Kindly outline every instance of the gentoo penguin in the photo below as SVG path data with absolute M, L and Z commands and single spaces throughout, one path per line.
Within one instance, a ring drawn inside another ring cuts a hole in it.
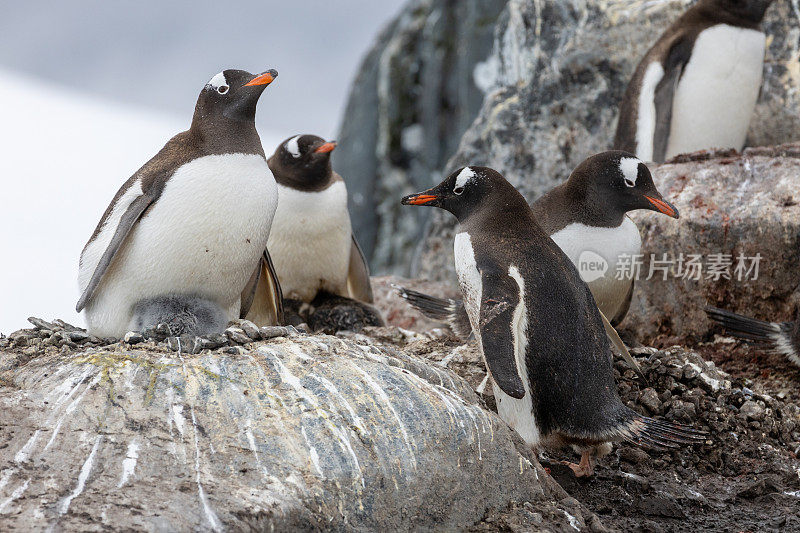
M 635 153 L 643 160 L 661 162 L 678 154 L 713 148 L 743 148 L 752 113 L 761 87 L 766 38 L 760 26 L 765 13 L 772 0 L 700 0 L 668 28 L 637 66 L 620 106 L 620 114 L 613 147 Z
M 710 318 L 719 323 L 731 334 L 746 341 L 753 343 L 770 351 L 784 355 L 794 364 L 800 366 L 800 308 L 798 309 L 795 321 L 779 323 L 773 322 L 767 322 L 751 318 L 718 308 L 707 306 L 705 309 Z
M 625 317 L 630 304 L 634 286 L 634 280 L 630 271 L 626 271 L 624 262 L 641 252 L 641 239 L 638 228 L 625 213 L 639 209 L 655 210 L 674 218 L 679 218 L 678 210 L 663 198 L 655 186 L 650 172 L 646 165 L 632 154 L 621 151 L 607 151 L 589 157 L 574 169 L 567 181 L 548 192 L 533 204 L 532 208 L 536 221 L 579 269 L 582 277 L 587 283 L 602 314 L 615 326 Z M 427 316 L 449 323 L 454 332 L 462 338 L 471 330 L 462 302 L 435 298 L 406 289 L 400 289 L 398 293 Z
M 186 333 L 204 334 L 222 330 L 227 321 L 245 316 L 255 301 L 266 309 L 252 310 L 271 324 L 277 322 L 282 311 L 279 286 L 266 252 L 267 240 L 278 200 L 277 186 L 268 165 L 254 123 L 256 108 L 261 93 L 277 76 L 275 69 L 256 75 L 240 70 L 226 70 L 213 76 L 199 94 L 190 129 L 171 138 L 164 147 L 121 186 L 81 253 L 79 269 L 80 296 L 76 309 L 84 310 L 89 333 L 101 337 L 121 337 L 129 330 L 162 319 L 171 310 L 203 310 L 196 327 Z
M 499 415 L 531 446 L 574 445 L 582 452 L 581 464 L 569 464 L 577 476 L 592 475 L 595 454 L 607 443 L 623 440 L 664 448 L 701 440 L 702 436 L 692 429 L 644 417 L 625 406 L 616 393 L 609 345 L 598 309 L 589 290 L 571 261 L 538 224 L 532 210 L 520 193 L 495 170 L 484 167 L 463 167 L 434 188 L 403 198 L 403 204 L 433 206 L 447 210 L 457 218 L 459 225 L 454 242 L 455 266 L 471 325 L 491 377 Z
M 297 301 L 318 306 L 321 299 L 327 300 L 334 296 L 340 304 L 349 301 L 366 313 L 368 325 L 383 325 L 380 315 L 374 307 L 355 303 L 369 304 L 373 302 L 368 265 L 352 231 L 347 202 L 347 189 L 341 176 L 332 169 L 330 157 L 337 144 L 313 135 L 296 135 L 287 139 L 278 146 L 268 162 L 278 185 L 279 199 L 268 244 L 286 301 Z

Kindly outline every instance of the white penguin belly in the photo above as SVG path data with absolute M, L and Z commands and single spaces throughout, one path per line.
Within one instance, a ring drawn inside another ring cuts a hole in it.
M 119 337 L 127 331 L 134 306 L 139 300 L 167 294 L 188 294 L 201 296 L 216 303 L 227 312 L 229 319 L 238 318 L 241 292 L 252 274 L 266 245 L 277 202 L 277 185 L 263 157 L 249 154 L 226 154 L 201 157 L 181 166 L 167 182 L 161 195 L 134 227 L 111 263 L 86 310 L 87 326 L 93 335 Z M 111 216 L 98 236 L 82 254 L 79 281 L 82 290 L 87 284 L 119 221 L 120 212 L 115 221 Z M 141 189 L 138 181 L 121 200 L 130 202 Z
M 720 24 L 711 27 L 700 33 L 695 42 L 690 59 L 676 88 L 673 99 L 671 126 L 665 157 L 669 158 L 678 154 L 712 148 L 731 148 L 742 149 L 761 84 L 765 49 L 765 35 L 759 31 Z
M 540 433 L 534 417 L 528 372 L 524 360 L 524 356 L 527 343 L 527 316 L 525 311 L 524 284 L 516 269 L 512 266 L 509 273 L 520 287 L 520 299 L 514 314 L 514 323 L 510 326 L 514 341 L 516 363 L 525 391 L 523 398 L 517 399 L 505 394 L 494 380 L 491 380 L 499 416 L 527 442 L 532 448 L 540 443 Z M 465 308 L 469 316 L 473 332 L 486 364 L 486 357 L 483 351 L 479 325 L 480 304 L 482 297 L 482 280 L 475 261 L 470 235 L 463 232 L 456 234 L 454 244 L 455 266 L 461 287 Z
M 589 287 L 598 306 L 605 316 L 610 320 L 618 313 L 625 302 L 631 282 L 631 271 L 627 267 L 641 251 L 641 238 L 638 228 L 630 218 L 625 216 L 621 225 L 615 228 L 603 228 L 587 226 L 579 223 L 572 223 L 550 236 L 573 263 Z M 627 274 L 621 279 L 617 279 L 618 273 Z
M 279 200 L 269 240 L 267 245 L 280 281 L 284 297 L 310 302 L 321 289 L 342 296 L 347 296 L 347 281 L 351 244 L 351 224 L 347 207 L 347 193 L 344 181 L 337 181 L 322 191 L 304 192 L 278 184 Z

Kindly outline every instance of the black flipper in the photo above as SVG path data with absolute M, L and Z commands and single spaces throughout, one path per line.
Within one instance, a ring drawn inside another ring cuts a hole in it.
M 526 392 L 517 365 L 517 346 L 515 341 L 521 341 L 515 334 L 514 314 L 519 301 L 519 286 L 508 274 L 492 272 L 485 270 L 481 272 L 482 295 L 478 315 L 478 324 L 483 354 L 488 368 L 495 382 L 505 394 L 517 399 L 523 398 Z M 524 362 L 526 354 L 521 354 Z M 527 335 L 524 340 L 527 345 Z
M 351 235 L 351 246 L 347 282 L 348 296 L 353 299 L 368 303 L 373 303 L 374 299 L 371 284 L 369 268 L 367 261 L 354 235 Z
M 656 118 L 653 136 L 653 160 L 657 162 L 664 162 L 671 128 L 672 109 L 676 89 L 684 68 L 690 59 L 693 43 L 687 40 L 679 40 L 674 43 L 663 65 L 664 75 L 656 87 L 654 98 L 656 113 Z
M 125 212 L 121 217 L 111 241 L 101 257 L 90 280 L 76 305 L 76 311 L 81 312 L 93 296 L 104 275 L 116 254 L 135 225 L 150 205 L 157 199 L 159 191 L 147 191 L 131 202 Z
M 265 250 L 254 273 L 243 291 L 240 309 L 240 318 L 246 318 L 260 326 L 277 325 L 284 324 L 284 314 L 282 292 L 276 272 L 269 253 Z

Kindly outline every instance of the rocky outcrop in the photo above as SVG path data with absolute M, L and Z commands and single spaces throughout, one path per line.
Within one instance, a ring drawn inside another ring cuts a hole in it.
M 552 481 L 520 440 L 495 414 L 484 409 L 470 386 L 451 371 L 413 356 L 393 345 L 352 334 L 346 337 L 296 335 L 194 354 L 171 351 L 165 343 L 116 344 L 76 349 L 67 344 L 49 343 L 52 323 L 2 343 L 0 369 L 0 529 L 5 530 L 142 530 L 405 530 L 462 529 L 481 521 L 487 512 L 523 502 L 554 530 L 599 523 Z
M 643 239 L 643 260 L 630 311 L 622 326 L 635 331 L 642 338 L 651 339 L 658 335 L 702 338 L 712 327 L 702 308 L 708 304 L 773 321 L 794 319 L 793 309 L 800 299 L 800 143 L 770 148 L 746 149 L 742 155 L 732 151 L 713 153 L 701 152 L 677 158 L 655 169 L 654 178 L 663 194 L 678 207 L 682 218 L 676 221 L 648 212 L 635 212 L 632 217 L 640 228 Z
M 333 167 L 347 179 L 350 195 L 350 210 L 354 231 L 375 272 L 407 274 L 409 262 L 406 258 L 422 236 L 429 212 L 422 210 L 414 212 L 401 208 L 398 201 L 402 194 L 422 189 L 438 179 L 447 160 L 455 152 L 460 138 L 477 114 L 483 100 L 484 75 L 475 73 L 475 65 L 489 57 L 496 20 L 507 0 L 411 0 L 379 38 L 364 60 L 354 83 L 338 137 L 339 147 L 333 154 Z
M 638 61 L 660 34 L 691 2 L 680 0 L 653 2 L 639 0 L 620 2 L 601 0 L 511 0 L 497 25 L 494 51 L 483 70 L 485 82 L 491 79 L 491 89 L 476 120 L 463 137 L 458 151 L 447 166 L 449 171 L 465 164 L 486 165 L 499 170 L 532 201 L 554 185 L 564 180 L 572 169 L 588 155 L 609 148 L 612 141 L 620 102 L 629 78 Z M 778 144 L 800 139 L 800 79 L 798 13 L 791 2 L 775 2 L 768 10 L 764 25 L 769 36 L 763 87 L 751 124 L 747 143 L 751 146 Z M 453 280 L 452 239 L 453 218 L 444 213 L 435 213 L 413 270 L 421 278 Z

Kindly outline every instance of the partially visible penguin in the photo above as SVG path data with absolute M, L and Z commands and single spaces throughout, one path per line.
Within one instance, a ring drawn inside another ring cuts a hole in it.
M 273 69 L 258 75 L 239 70 L 226 70 L 215 75 L 200 91 L 190 129 L 171 138 L 164 147 L 121 186 L 80 255 L 79 273 L 81 296 L 75 309 L 85 312 L 88 332 L 99 337 L 122 337 L 128 330 L 149 328 L 160 322 L 171 322 L 184 333 L 205 334 L 221 331 L 229 321 L 256 312 L 267 323 L 278 323 L 282 310 L 279 285 L 266 252 L 267 240 L 278 200 L 277 185 L 268 166 L 255 125 L 256 106 L 262 92 L 278 75 Z M 251 309 L 256 301 L 263 309 Z
M 566 182 L 554 188 L 532 204 L 532 211 L 537 222 L 578 268 L 582 277 L 587 283 L 601 312 L 615 326 L 622 321 L 629 309 L 634 287 L 634 279 L 625 262 L 632 262 L 634 256 L 641 253 L 641 238 L 637 226 L 626 214 L 631 211 L 640 209 L 653 210 L 674 218 L 679 218 L 678 210 L 661 195 L 654 184 L 651 173 L 645 164 L 631 153 L 620 151 L 607 151 L 589 157 L 574 169 Z M 411 290 L 399 288 L 400 295 L 431 318 L 448 322 L 456 334 L 463 338 L 471 330 L 462 302 L 435 298 Z M 604 270 L 590 270 L 590 265 L 601 261 Z
M 723 326 L 728 333 L 769 351 L 783 355 L 800 368 L 800 308 L 798 308 L 796 317 L 794 322 L 768 322 L 752 318 L 718 308 L 707 306 L 705 309 L 709 317 Z
M 331 168 L 330 155 L 337 145 L 314 135 L 296 135 L 287 139 L 278 146 L 268 162 L 278 184 L 279 200 L 268 244 L 286 301 L 310 304 L 309 325 L 316 330 L 359 329 L 364 325 L 384 325 L 380 313 L 372 306 L 373 296 L 367 263 L 352 231 L 347 202 L 347 190 L 343 178 Z
M 621 104 L 614 148 L 632 152 L 645 161 L 662 162 L 678 154 L 713 148 L 743 148 L 750 121 L 761 86 L 766 38 L 761 28 L 761 21 L 772 0 L 700 0 L 669 27 L 638 65 L 628 86 Z
M 660 448 L 667 448 L 703 440 L 702 434 L 693 429 L 645 417 L 626 407 L 616 394 L 610 348 L 599 312 L 590 292 L 570 260 L 539 225 L 530 207 L 520 193 L 495 170 L 484 167 L 463 167 L 434 188 L 403 198 L 403 204 L 439 207 L 452 213 L 459 222 L 454 244 L 455 265 L 471 325 L 491 378 L 499 415 L 532 447 L 572 445 L 581 452 L 581 464 L 568 463 L 578 477 L 592 475 L 596 455 L 608 451 L 608 442 L 625 440 Z

